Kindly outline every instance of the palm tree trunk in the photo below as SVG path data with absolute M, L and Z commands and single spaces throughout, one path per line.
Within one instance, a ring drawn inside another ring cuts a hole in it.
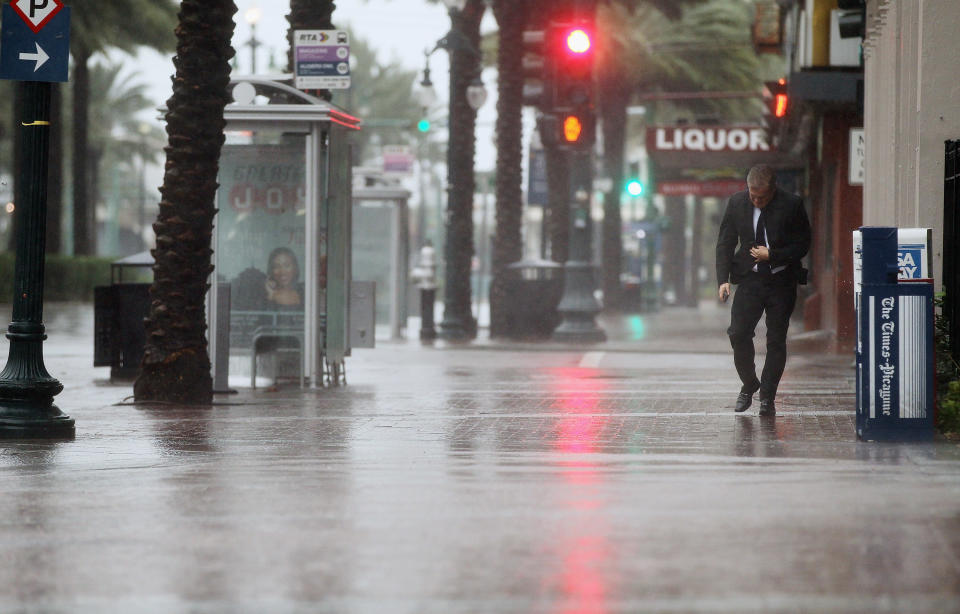
M 230 58 L 235 54 L 230 43 L 234 27 L 233 16 L 237 9 L 233 0 L 182 0 L 177 31 L 176 73 L 166 115 L 168 140 L 166 168 L 157 220 L 153 226 L 156 236 L 154 279 L 150 292 L 152 300 L 146 323 L 147 340 L 140 374 L 134 386 L 135 400 L 186 403 L 209 403 L 212 399 L 212 381 L 205 333 L 206 329 L 204 302 L 211 271 L 211 242 L 220 151 L 224 141 L 224 108 L 229 101 Z
M 684 196 L 667 196 L 666 201 L 666 214 L 669 224 L 665 240 L 665 249 L 664 278 L 665 286 L 673 291 L 674 296 L 673 305 L 687 305 L 686 260 L 686 239 L 687 209 Z
M 90 85 L 89 60 L 91 53 L 78 44 L 72 51 L 74 57 L 72 109 L 73 119 L 72 191 L 73 199 L 73 252 L 77 255 L 95 255 L 95 245 L 94 214 L 89 198 L 89 174 L 87 157 L 88 153 L 88 130 Z
M 690 282 L 688 296 L 688 305 L 692 307 L 697 307 L 699 303 L 700 287 L 700 272 L 703 256 L 704 205 L 702 199 L 698 197 L 695 201 L 693 207 L 693 217 L 691 249 Z
M 499 28 L 497 121 L 495 132 L 498 136 L 496 174 L 496 231 L 493 244 L 492 269 L 493 280 L 490 290 L 490 337 L 510 336 L 510 303 L 519 299 L 508 295 L 507 265 L 521 259 L 523 250 L 521 229 L 523 208 L 522 197 L 522 95 L 523 83 L 521 62 L 522 54 L 522 37 L 526 21 L 525 4 L 510 0 L 494 0 L 493 9 Z
M 601 85 L 600 113 L 602 117 L 605 173 L 612 183 L 612 189 L 604 195 L 604 204 L 602 262 L 602 285 L 605 309 L 615 309 L 622 307 L 620 274 L 622 267 L 622 223 L 620 203 L 624 176 L 624 161 L 627 127 L 627 107 L 630 97 L 630 90 L 622 86 L 627 79 L 613 71 L 603 72 L 603 81 Z
M 474 164 L 476 111 L 467 103 L 466 86 L 481 72 L 480 58 L 469 49 L 450 49 L 450 132 L 447 155 L 448 177 L 447 231 L 444 249 L 445 262 L 444 316 L 441 325 L 441 337 L 452 340 L 475 339 L 477 326 L 471 311 L 471 264 L 474 253 L 473 232 L 473 201 L 475 189 Z M 457 30 L 469 40 L 475 49 L 479 49 L 479 26 L 484 10 L 483 0 L 469 0 L 464 9 L 458 13 L 452 13 L 452 28 Z
M 105 151 L 103 147 L 97 147 L 88 145 L 87 164 L 87 177 L 88 185 L 87 192 L 89 196 L 90 207 L 95 211 L 100 198 L 100 170 Z M 98 229 L 96 223 L 96 217 L 94 214 L 92 229 L 94 236 L 98 236 Z M 94 249 L 94 254 L 96 254 L 96 245 Z

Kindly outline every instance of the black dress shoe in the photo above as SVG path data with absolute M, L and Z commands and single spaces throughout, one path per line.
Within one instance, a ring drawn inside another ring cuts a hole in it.
M 776 413 L 775 403 L 773 399 L 760 399 L 760 409 L 758 413 L 761 416 L 774 416 Z
M 738 394 L 737 400 L 735 406 L 735 412 L 743 412 L 751 406 L 752 402 L 752 394 L 742 393 L 742 392 Z

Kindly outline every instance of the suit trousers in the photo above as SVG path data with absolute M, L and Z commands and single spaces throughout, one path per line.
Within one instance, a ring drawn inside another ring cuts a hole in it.
M 752 393 L 759 389 L 761 399 L 775 399 L 779 383 L 786 361 L 786 340 L 790 319 L 796 303 L 797 289 L 795 280 L 785 271 L 777 275 L 752 273 L 737 286 L 731 311 L 731 324 L 727 332 L 733 349 L 735 366 L 742 383 L 741 393 Z M 754 339 L 756 326 L 764 312 L 766 314 L 767 342 L 766 358 L 760 379 L 756 377 Z

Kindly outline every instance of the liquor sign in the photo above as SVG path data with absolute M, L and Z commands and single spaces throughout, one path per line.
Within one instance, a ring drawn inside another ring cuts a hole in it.
M 295 86 L 301 90 L 324 89 L 349 89 L 351 81 L 349 59 L 349 36 L 346 31 L 336 30 L 295 30 L 294 35 Z
M 769 152 L 770 148 L 767 142 L 765 130 L 761 127 L 745 126 L 717 126 L 705 127 L 680 125 L 682 126 L 670 126 L 652 127 L 647 129 L 647 150 L 653 152 L 704 152 L 708 153 L 751 152 Z

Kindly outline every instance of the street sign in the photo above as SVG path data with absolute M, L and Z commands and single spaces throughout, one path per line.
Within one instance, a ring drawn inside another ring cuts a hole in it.
M 535 147 L 531 145 L 529 152 L 527 203 L 532 206 L 537 205 L 546 207 L 549 202 L 549 195 L 547 175 L 547 170 L 546 153 L 544 149 Z
M 47 24 L 64 6 L 60 0 L 17 0 L 11 4 L 13 8 L 35 34 L 40 32 Z
M 347 31 L 331 30 L 298 30 L 294 31 L 295 85 L 298 89 L 306 90 L 315 89 L 346 89 L 350 88 L 349 39 Z
M 864 128 L 861 127 L 857 128 L 851 128 L 849 132 L 849 147 L 848 180 L 849 185 L 863 185 L 865 176 L 865 136 Z
M 383 164 L 384 172 L 394 174 L 408 175 L 412 173 L 414 165 L 415 157 L 409 146 L 405 145 L 383 145 Z
M 68 81 L 70 13 L 70 7 L 64 6 L 57 0 L 19 0 L 15 3 L 2 5 L 2 25 L 0 29 L 0 79 L 24 81 L 62 82 Z

